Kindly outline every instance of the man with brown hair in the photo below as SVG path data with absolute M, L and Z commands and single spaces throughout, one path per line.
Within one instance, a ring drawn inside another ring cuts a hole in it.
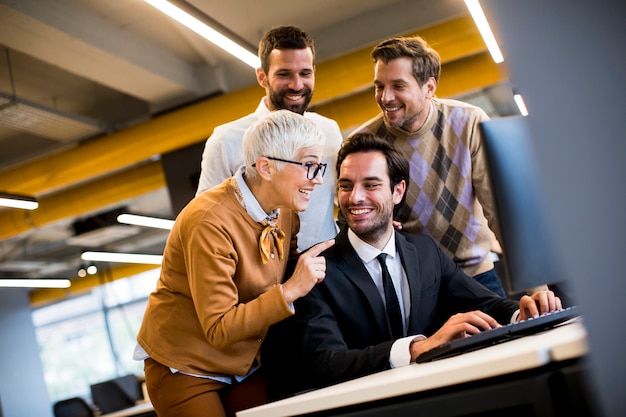
M 256 121 L 261 119 L 272 111 L 286 109 L 303 115 L 314 122 L 322 131 L 326 139 L 323 160 L 327 165 L 334 166 L 337 152 L 342 140 L 342 135 L 336 122 L 313 112 L 306 111 L 312 97 L 315 79 L 315 53 L 314 42 L 307 33 L 293 26 L 279 26 L 271 29 L 265 33 L 259 44 L 259 57 L 261 61 L 261 68 L 256 69 L 257 81 L 266 91 L 255 112 L 239 119 L 216 127 L 213 133 L 206 143 L 201 165 L 202 171 L 196 196 L 209 188 L 217 185 L 234 174 L 239 167 L 243 165 L 242 140 L 245 130 Z M 335 220 L 335 181 L 332 177 L 314 190 L 308 210 L 300 214 L 301 227 L 298 236 L 298 250 L 302 251 L 318 242 L 335 237 L 337 230 Z
M 273 396 L 286 396 L 298 391 L 326 386 L 388 369 L 409 365 L 421 354 L 445 343 L 562 308 L 561 300 L 550 291 L 539 291 L 531 296 L 523 295 L 518 302 L 498 296 L 469 277 L 448 258 L 430 237 L 395 230 L 392 222 L 395 209 L 401 205 L 406 191 L 410 162 L 387 141 L 366 133 L 348 137 L 339 151 L 337 165 L 338 203 L 347 225 L 336 237 L 334 245 L 320 254 L 326 259 L 326 278 L 305 296 L 295 302 L 295 316 L 273 326 L 263 354 Z
M 354 132 L 370 132 L 388 141 L 411 162 L 406 201 L 401 208 L 398 220 L 405 231 L 429 235 L 438 243 L 446 255 L 456 262 L 466 273 L 491 290 L 502 296 L 506 295 L 489 254 L 495 243 L 492 230 L 498 235 L 499 231 L 495 219 L 495 210 L 489 182 L 479 123 L 488 119 L 487 114 L 478 107 L 455 100 L 435 98 L 441 68 L 439 54 L 420 37 L 399 37 L 380 42 L 371 53 L 375 66 L 375 98 L 381 110 L 380 114 L 360 127 Z

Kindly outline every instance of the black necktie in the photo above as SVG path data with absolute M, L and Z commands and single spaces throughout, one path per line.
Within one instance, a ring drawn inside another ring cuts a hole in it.
M 387 255 L 385 253 L 381 253 L 377 258 L 381 266 L 383 280 L 383 284 L 386 302 L 387 313 L 392 332 L 394 339 L 400 338 L 404 336 L 403 325 L 400 306 L 390 274 L 386 265 L 385 260 Z

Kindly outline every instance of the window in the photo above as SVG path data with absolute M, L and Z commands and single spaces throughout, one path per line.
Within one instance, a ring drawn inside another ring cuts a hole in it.
M 132 360 L 132 354 L 149 294 L 155 289 L 160 269 L 154 269 L 135 276 L 114 281 L 92 289 L 90 293 L 34 310 L 32 314 L 37 339 L 40 349 L 44 372 L 44 376 L 51 402 L 77 396 L 90 398 L 90 384 L 129 374 L 143 375 L 143 363 Z

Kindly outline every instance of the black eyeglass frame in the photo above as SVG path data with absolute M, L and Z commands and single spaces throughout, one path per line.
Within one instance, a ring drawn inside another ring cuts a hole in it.
M 282 162 L 294 164 L 306 167 L 307 171 L 307 179 L 314 180 L 317 176 L 320 171 L 323 178 L 327 167 L 327 163 L 300 162 L 296 161 L 289 160 L 273 157 L 263 156 L 268 159 Z M 317 165 L 313 172 L 313 175 L 311 175 L 311 168 L 315 165 Z M 253 164 L 254 167 L 257 164 Z

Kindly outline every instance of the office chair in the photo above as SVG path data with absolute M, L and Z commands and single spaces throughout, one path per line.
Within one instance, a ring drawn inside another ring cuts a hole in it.
M 79 397 L 75 397 L 56 402 L 53 407 L 54 417 L 94 417 L 93 411 L 87 403 L 86 401 Z
M 130 398 L 121 385 L 119 381 L 127 382 L 127 379 L 117 378 L 114 379 L 90 385 L 92 397 L 94 405 L 101 413 L 106 414 L 134 406 L 135 404 L 135 400 Z M 136 376 L 132 375 L 132 380 L 137 386 L 134 390 L 141 392 Z

